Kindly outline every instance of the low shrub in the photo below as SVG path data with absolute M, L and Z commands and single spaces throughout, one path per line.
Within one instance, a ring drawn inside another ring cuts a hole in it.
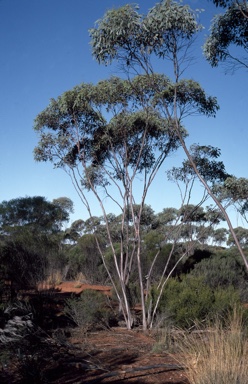
M 109 327 L 109 323 L 111 314 L 110 310 L 107 305 L 107 301 L 105 296 L 101 293 L 91 290 L 85 290 L 79 298 L 73 298 L 66 300 L 66 304 L 64 310 L 65 314 L 71 319 L 72 319 L 77 326 L 81 328 L 86 332 L 90 329 L 95 328 L 104 328 Z

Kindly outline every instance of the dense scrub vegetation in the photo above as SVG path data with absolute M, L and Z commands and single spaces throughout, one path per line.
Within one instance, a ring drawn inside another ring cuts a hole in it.
M 174 208 L 166 208 L 157 214 L 147 205 L 142 222 L 142 238 L 141 257 L 145 276 L 149 276 L 149 283 L 152 289 L 146 291 L 146 304 L 153 309 L 157 305 L 154 321 L 156 325 L 156 318 L 163 318 L 163 323 L 186 327 L 191 326 L 195 320 L 203 320 L 208 316 L 212 316 L 230 309 L 232 305 L 248 301 L 248 284 L 242 260 L 234 247 L 225 245 L 231 243 L 231 237 L 225 229 L 215 228 L 217 220 L 213 223 L 208 210 L 191 205 L 178 210 Z M 0 258 L 1 264 L 1 290 L 3 298 L 7 287 L 10 300 L 16 300 L 22 290 L 36 289 L 40 283 L 58 284 L 64 280 L 73 280 L 79 284 L 86 283 L 111 285 L 98 250 L 99 244 L 112 275 L 117 271 L 112 267 L 113 261 L 109 246 L 105 222 L 101 217 L 74 222 L 67 228 L 63 227 L 74 204 L 68 199 L 62 198 L 50 203 L 40 196 L 33 198 L 21 198 L 0 204 L 1 228 Z M 78 326 L 88 322 L 86 314 L 93 319 L 101 316 L 93 311 L 95 307 L 102 308 L 102 321 L 108 324 L 108 318 L 114 315 L 107 314 L 105 306 L 99 302 L 99 296 L 89 292 L 90 298 L 85 293 L 80 299 L 73 299 L 67 302 L 67 312 Z M 139 303 L 139 289 L 137 269 L 132 269 L 128 289 L 128 299 L 132 309 Z M 109 214 L 109 225 L 116 240 L 115 246 L 117 255 L 120 259 L 118 247 L 121 221 L 117 215 Z M 153 260 L 155 265 L 151 273 L 148 268 Z M 87 300 L 93 305 L 93 309 L 87 306 Z M 117 299 L 114 290 L 112 296 L 113 300 Z M 187 210 L 187 220 L 183 219 Z M 163 284 L 162 295 L 159 290 Z M 5 285 L 8 280 L 11 285 Z M 128 225 L 133 226 L 131 221 Z
M 67 228 L 62 226 L 66 221 L 68 210 L 60 206 L 57 216 L 42 210 L 50 224 L 41 232 L 36 222 L 36 212 L 35 207 L 38 201 L 58 208 L 55 202 L 48 202 L 43 198 L 38 198 L 21 198 L 11 202 L 12 207 L 26 206 L 29 218 L 24 220 L 26 211 L 22 209 L 23 221 L 19 223 L 9 217 L 5 220 L 7 202 L 0 203 L 1 221 L 1 241 L 0 250 L 2 303 L 0 309 L 0 342 L 3 347 L 0 354 L 0 363 L 4 366 L 9 366 L 12 357 L 18 362 L 18 371 L 23 383 L 34 382 L 44 383 L 48 376 L 43 369 L 48 355 L 56 352 L 56 343 L 63 344 L 66 340 L 67 329 L 77 327 L 82 335 L 93 330 L 109 329 L 113 326 L 123 325 L 123 318 L 117 304 L 116 293 L 113 289 L 111 297 L 89 290 L 77 296 L 56 297 L 56 291 L 38 292 L 37 287 L 40 282 L 47 282 L 52 287 L 64 280 L 73 280 L 76 287 L 84 283 L 101 284 L 112 284 L 107 275 L 97 248 L 94 231 L 105 255 L 112 274 L 116 269 L 111 269 L 112 257 L 109 247 L 104 221 L 98 216 L 94 220 L 78 221 Z M 160 338 L 159 345 L 162 350 L 181 348 L 191 375 L 192 352 L 188 348 L 186 343 L 191 343 L 192 349 L 205 348 L 207 361 L 209 351 L 204 338 L 194 338 L 190 331 L 200 328 L 215 327 L 216 318 L 220 319 L 217 325 L 221 340 L 209 341 L 217 344 L 228 342 L 223 335 L 225 324 L 219 324 L 233 311 L 245 311 L 243 304 L 247 303 L 248 289 L 246 271 L 241 258 L 235 247 L 227 244 L 231 244 L 228 232 L 221 229 L 206 219 L 209 215 L 207 210 L 190 206 L 192 221 L 188 213 L 186 221 L 181 221 L 183 210 L 168 208 L 155 215 L 151 207 L 146 207 L 147 215 L 143 220 L 142 235 L 142 263 L 148 275 L 150 262 L 156 255 L 156 265 L 150 278 L 151 289 L 147 293 L 146 305 L 151 306 L 153 311 L 160 293 L 159 286 L 164 285 L 153 322 L 153 328 L 166 331 L 167 339 Z M 139 327 L 142 321 L 140 311 L 136 310 L 140 298 L 137 272 L 133 269 L 128 288 L 128 300 L 133 312 L 135 327 Z M 118 216 L 111 214 L 109 222 L 116 234 L 116 249 L 118 255 Z M 187 334 L 184 338 L 176 341 L 173 329 L 180 329 Z M 170 233 L 166 242 L 163 233 Z M 30 355 L 24 358 L 28 349 Z M 58 226 L 53 222 L 59 219 Z M 29 212 L 35 212 L 34 218 Z M 13 337 L 13 325 L 16 331 Z M 203 370 L 203 364 L 197 367 Z M 227 346 L 217 345 L 223 349 Z M 176 233 L 176 241 L 172 240 Z M 192 375 L 197 373 L 192 369 Z M 241 348 L 237 353 L 242 354 Z M 248 316 L 244 313 L 244 320 Z M 242 373 L 245 369 L 242 364 Z

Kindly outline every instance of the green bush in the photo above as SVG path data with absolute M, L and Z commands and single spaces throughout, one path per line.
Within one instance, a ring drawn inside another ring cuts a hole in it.
M 171 279 L 166 287 L 159 306 L 159 312 L 163 312 L 165 310 L 174 325 L 182 327 L 187 327 L 192 325 L 196 319 L 201 320 L 207 316 L 209 308 L 211 307 L 214 300 L 214 296 L 212 290 L 206 286 L 201 278 L 190 278 L 186 276 L 180 281 L 177 279 Z
M 215 298 L 214 302 L 212 306 L 212 312 L 217 315 L 224 315 L 234 308 L 235 306 L 239 307 L 241 304 L 239 291 L 234 287 L 230 285 L 231 286 L 225 287 L 227 288 L 218 287 L 218 288 L 214 290 L 214 298 Z
M 105 296 L 101 293 L 95 291 L 89 290 L 85 290 L 79 298 L 73 298 L 66 300 L 66 304 L 64 310 L 65 314 L 74 321 L 75 324 L 86 332 L 90 329 L 95 328 L 99 328 L 108 327 L 111 314 L 109 309 L 107 306 L 107 301 Z
M 232 308 L 240 305 L 239 293 L 235 288 L 231 286 L 224 288 L 220 287 L 214 290 L 213 290 L 205 283 L 204 278 L 187 275 L 177 279 L 171 279 L 165 289 L 160 302 L 158 314 L 160 315 L 166 313 L 167 321 L 178 327 L 186 328 L 191 327 L 197 322 L 201 322 L 209 318 L 214 318 L 217 314 L 222 315 Z

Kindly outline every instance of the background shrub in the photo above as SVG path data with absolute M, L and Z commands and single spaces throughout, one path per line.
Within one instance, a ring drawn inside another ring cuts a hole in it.
M 216 315 L 223 316 L 237 306 L 237 307 L 241 307 L 240 295 L 239 291 L 234 287 L 230 285 L 225 288 L 219 287 L 218 288 L 214 290 L 214 301 L 211 309 L 213 314 Z
M 194 269 L 192 270 L 190 274 L 197 277 L 202 277 L 205 283 L 213 289 L 220 287 L 225 287 L 234 286 L 240 293 L 241 300 L 248 301 L 248 287 L 247 274 L 245 270 L 244 264 L 241 259 L 239 255 L 237 255 L 237 251 L 232 249 L 228 250 L 218 249 L 211 257 L 202 260 L 198 263 L 194 265 Z

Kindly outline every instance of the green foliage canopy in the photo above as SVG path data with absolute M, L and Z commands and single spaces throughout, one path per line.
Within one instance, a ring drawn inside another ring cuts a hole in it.
M 190 148 L 190 153 L 193 160 L 196 165 L 201 176 L 207 181 L 212 184 L 219 183 L 223 183 L 227 178 L 231 176 L 226 172 L 225 167 L 222 161 L 217 160 L 220 156 L 221 152 L 219 148 L 214 147 L 207 145 L 202 146 L 198 144 L 193 144 Z M 172 180 L 175 179 L 180 181 L 185 182 L 190 178 L 195 177 L 195 173 L 193 168 L 189 161 L 185 160 L 180 168 L 173 167 L 168 173 L 168 177 Z
M 97 21 L 97 27 L 90 29 L 91 42 L 93 55 L 99 63 L 109 64 L 115 59 L 119 61 L 123 61 L 127 66 L 135 64 L 140 65 L 142 60 L 149 64 L 149 56 L 153 53 L 160 57 L 167 58 L 172 56 L 174 47 L 172 42 L 177 40 L 178 48 L 185 45 L 185 40 L 190 40 L 199 29 L 193 13 L 188 6 L 184 6 L 175 2 L 170 2 L 169 7 L 167 1 L 158 2 L 143 18 L 138 12 L 138 6 L 134 5 L 126 5 L 117 9 L 107 11 L 103 19 Z
M 83 84 L 65 93 L 56 100 L 51 100 L 50 105 L 36 117 L 34 129 L 39 133 L 40 141 L 34 152 L 36 161 L 51 161 L 58 167 L 75 167 L 81 162 L 85 167 L 85 179 L 91 180 L 92 184 L 106 186 L 107 184 L 106 175 L 99 171 L 101 167 L 107 163 L 112 166 L 111 176 L 122 181 L 125 167 L 132 167 L 141 172 L 151 170 L 157 160 L 157 150 L 163 158 L 178 147 L 179 143 L 170 114 L 165 117 L 161 117 L 164 113 L 160 107 L 165 103 L 173 111 L 173 90 L 175 86 L 164 75 L 154 75 L 152 79 L 146 75 L 135 77 L 131 82 L 117 78 L 99 82 L 97 85 Z M 207 115 L 213 115 L 218 107 L 216 99 L 208 96 L 199 89 L 199 84 L 192 82 L 183 81 L 177 85 L 179 109 L 181 104 L 184 113 L 191 103 L 191 112 L 205 113 Z M 181 127 L 183 137 L 187 133 Z M 106 115 L 110 116 L 109 121 L 106 120 Z M 85 187 L 91 188 L 86 182 Z
M 62 167 L 66 165 L 72 167 L 82 162 L 88 167 L 87 176 L 98 185 L 105 183 L 103 176 L 97 173 L 97 168 L 107 162 L 113 162 L 113 156 L 117 156 L 127 166 L 137 166 L 140 171 L 151 168 L 155 161 L 155 151 L 158 150 L 165 154 L 178 147 L 177 140 L 170 127 L 170 122 L 162 117 L 158 112 L 143 108 L 143 98 L 154 98 L 154 91 L 152 87 L 148 88 L 148 79 L 144 76 L 140 84 L 140 89 L 137 89 L 138 79 L 134 79 L 131 83 L 117 78 L 99 82 L 96 86 L 83 84 L 65 93 L 56 100 L 52 100 L 49 106 L 36 117 L 34 129 L 40 133 L 40 141 L 35 150 L 35 158 L 39 161 L 52 161 L 58 166 Z M 118 166 L 113 177 L 121 178 L 122 170 Z M 162 76 L 158 76 L 157 81 L 168 84 L 168 80 Z M 104 116 L 111 112 L 111 117 L 108 123 Z M 144 143 L 142 155 L 140 155 L 141 147 Z M 128 158 L 124 157 L 126 153 Z
M 225 179 L 223 183 L 217 184 L 213 187 L 215 192 L 218 196 L 220 200 L 224 201 L 228 204 L 232 204 L 236 206 L 240 214 L 247 220 L 246 215 L 248 208 L 248 179 L 243 177 L 238 178 L 234 176 L 230 176 Z

